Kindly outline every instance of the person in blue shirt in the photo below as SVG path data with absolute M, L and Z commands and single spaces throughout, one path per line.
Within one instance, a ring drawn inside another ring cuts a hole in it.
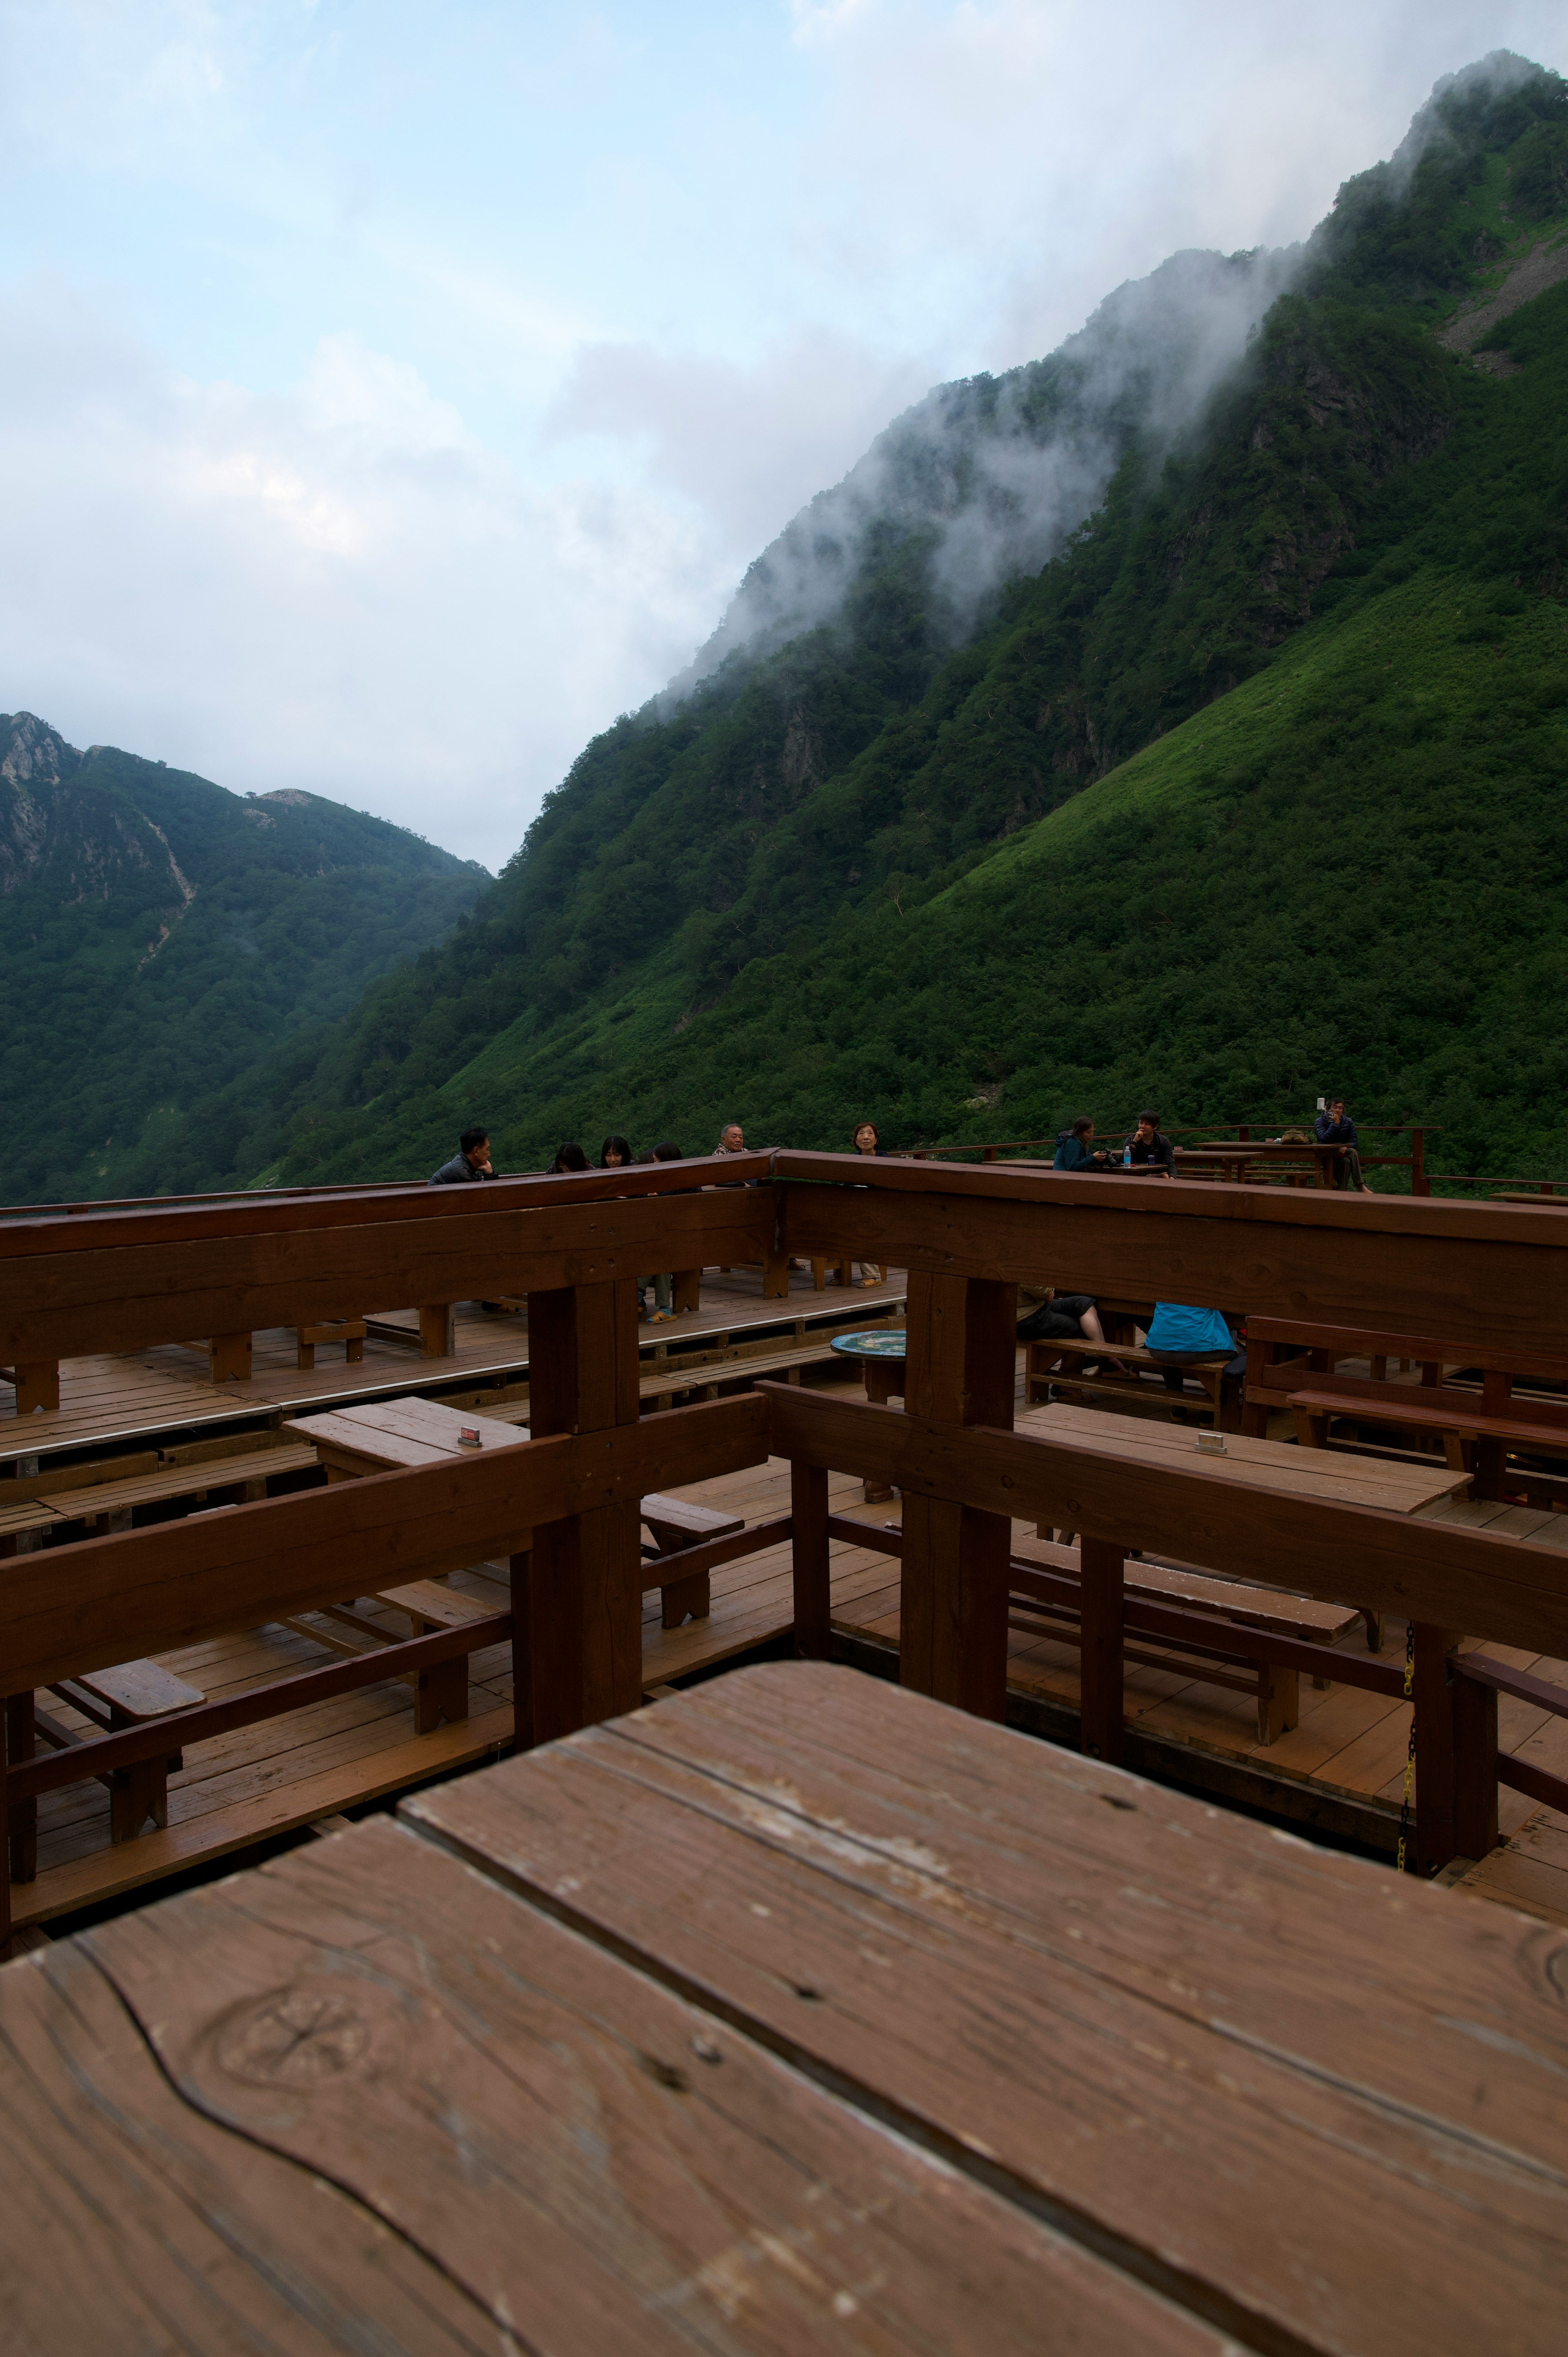
M 1336 1096 L 1327 1101 L 1326 1109 L 1317 1114 L 1314 1126 L 1316 1136 L 1320 1143 L 1334 1143 L 1342 1149 L 1332 1168 L 1337 1188 L 1366 1192 L 1359 1151 L 1359 1138 L 1356 1125 L 1347 1114 L 1344 1098 Z
M 1091 1148 L 1089 1142 L 1093 1137 L 1094 1126 L 1091 1117 L 1080 1116 L 1058 1136 L 1053 1165 L 1054 1170 L 1072 1175 L 1090 1175 L 1103 1171 L 1109 1167 L 1111 1158 L 1105 1150 Z
M 1158 1302 L 1145 1337 L 1145 1347 L 1161 1363 L 1165 1389 L 1179 1394 L 1184 1388 L 1186 1368 L 1195 1363 L 1212 1361 L 1222 1353 L 1229 1358 L 1236 1351 L 1236 1343 L 1225 1318 L 1219 1312 L 1200 1307 Z

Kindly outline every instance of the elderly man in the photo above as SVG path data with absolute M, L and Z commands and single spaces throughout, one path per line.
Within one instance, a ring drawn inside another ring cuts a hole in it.
M 740 1155 L 746 1151 L 742 1125 L 732 1123 L 723 1127 L 715 1152 L 722 1155 Z

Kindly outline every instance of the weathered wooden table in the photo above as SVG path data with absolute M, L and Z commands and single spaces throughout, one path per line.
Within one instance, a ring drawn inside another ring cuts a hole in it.
M 1073 2352 L 1428 2357 L 1484 2348 L 1556 2357 L 1568 2286 L 1568 1933 L 1325 1852 L 842 1668 L 792 1663 L 748 1670 L 405 1803 L 402 1811 L 38 1952 L 0 1973 L 0 2141 L 9 2157 L 1 2223 L 7 2345 L 37 2357 L 155 2352 Z
M 371 1473 L 425 1465 L 473 1450 L 511 1448 L 529 1439 L 528 1428 L 470 1412 L 459 1412 L 435 1401 L 414 1396 L 360 1405 L 295 1418 L 287 1429 L 312 1442 L 331 1480 L 358 1478 Z M 472 1432 L 478 1439 L 465 1446 L 459 1436 Z

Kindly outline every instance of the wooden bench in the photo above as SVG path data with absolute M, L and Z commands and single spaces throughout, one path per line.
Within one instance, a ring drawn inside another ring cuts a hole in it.
M 1236 1353 L 1227 1352 L 1176 1366 L 1142 1346 L 1126 1343 L 1097 1343 L 1082 1337 L 1028 1341 L 1025 1380 L 1026 1405 L 1045 1405 L 1053 1381 L 1060 1387 L 1112 1397 L 1157 1399 L 1153 1385 L 1142 1380 L 1145 1374 L 1190 1373 L 1207 1396 L 1219 1430 L 1239 1430 L 1240 1415 L 1237 1384 L 1226 1385 L 1223 1372 Z M 1135 1372 L 1121 1377 L 1105 1371 L 1091 1378 L 1072 1372 L 1071 1361 L 1116 1360 Z M 1162 1385 L 1165 1405 L 1180 1405 L 1179 1396 Z M 1058 1365 L 1064 1360 L 1069 1362 L 1065 1372 Z
M 205 1693 L 149 1660 L 136 1660 L 62 1679 L 48 1689 L 103 1732 L 139 1727 L 205 1701 Z M 167 1775 L 183 1766 L 183 1755 L 177 1750 L 107 1772 L 100 1780 L 110 1791 L 111 1844 L 119 1845 L 136 1838 L 149 1820 L 158 1830 L 167 1827 Z M 7 1698 L 7 1738 L 12 1760 L 30 1755 L 38 1738 L 51 1749 L 70 1749 L 87 1739 L 38 1705 L 36 1695 L 28 1693 Z M 9 1831 L 10 1874 L 16 1881 L 32 1881 L 37 1876 L 37 1802 L 24 1801 L 11 1807 Z
M 247 1503 L 266 1498 L 270 1480 L 315 1469 L 319 1461 L 308 1443 L 282 1441 L 269 1432 L 188 1444 L 160 1453 L 155 1450 L 0 1482 L 0 1558 L 26 1551 L 48 1532 L 75 1523 L 89 1530 L 130 1530 L 135 1508 L 188 1497 L 201 1504 L 213 1491 L 236 1490 Z
M 652 1562 L 691 1545 L 733 1534 L 746 1528 L 744 1517 L 729 1515 L 683 1501 L 655 1493 L 640 1500 L 640 1520 L 652 1534 L 654 1546 L 644 1551 Z M 704 1619 L 711 1613 L 711 1573 L 699 1572 L 660 1587 L 662 1629 L 671 1630 L 682 1626 L 686 1618 Z
M 1329 1646 L 1348 1631 L 1361 1616 L 1358 1609 L 1217 1578 L 1184 1565 L 1165 1565 L 1129 1556 L 1123 1566 L 1123 1587 L 1128 1596 L 1171 1603 L 1273 1635 Z M 1255 1695 L 1259 1744 L 1269 1746 L 1299 1723 L 1299 1673 L 1295 1668 L 1260 1660 L 1246 1671 L 1151 1644 L 1133 1642 L 1125 1645 L 1123 1659 Z M 1014 1562 L 1032 1563 L 1076 1579 L 1081 1575 L 1078 1550 L 1043 1541 L 1015 1538 Z M 1024 1610 L 1051 1619 L 1051 1634 L 1068 1644 L 1081 1643 L 1080 1633 L 1052 1607 L 1025 1597 Z M 1015 1593 L 1010 1603 L 1010 1627 L 1027 1627 L 1017 1616 L 1020 1600 Z M 1216 1648 L 1222 1648 L 1231 1634 L 1221 1627 L 1216 1633 Z
M 1508 1345 L 1469 1346 L 1436 1339 L 1254 1318 L 1249 1320 L 1243 1429 L 1262 1437 L 1271 1411 L 1289 1410 L 1305 1443 L 1326 1447 L 1333 1415 L 1428 1434 L 1445 1443 L 1450 1464 L 1473 1473 L 1476 1495 L 1498 1496 L 1509 1448 L 1568 1455 L 1568 1400 L 1515 1398 L 1517 1380 L 1568 1383 L 1568 1356 L 1550 1356 Z M 1340 1375 L 1336 1363 L 1345 1357 L 1369 1362 L 1369 1375 Z M 1449 1381 L 1449 1371 L 1477 1369 L 1480 1391 Z M 1421 1370 L 1419 1383 L 1390 1379 L 1390 1362 Z M 1281 1361 L 1273 1354 L 1289 1347 L 1306 1354 Z

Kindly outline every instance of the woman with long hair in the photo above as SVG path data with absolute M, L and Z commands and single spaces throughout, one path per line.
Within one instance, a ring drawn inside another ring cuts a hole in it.
M 613 1134 L 605 1139 L 601 1151 L 598 1168 L 627 1168 L 631 1165 L 633 1158 L 628 1143 L 624 1136 Z
M 565 1175 L 587 1171 L 590 1167 L 586 1155 L 581 1145 L 574 1142 L 562 1144 L 545 1175 Z

